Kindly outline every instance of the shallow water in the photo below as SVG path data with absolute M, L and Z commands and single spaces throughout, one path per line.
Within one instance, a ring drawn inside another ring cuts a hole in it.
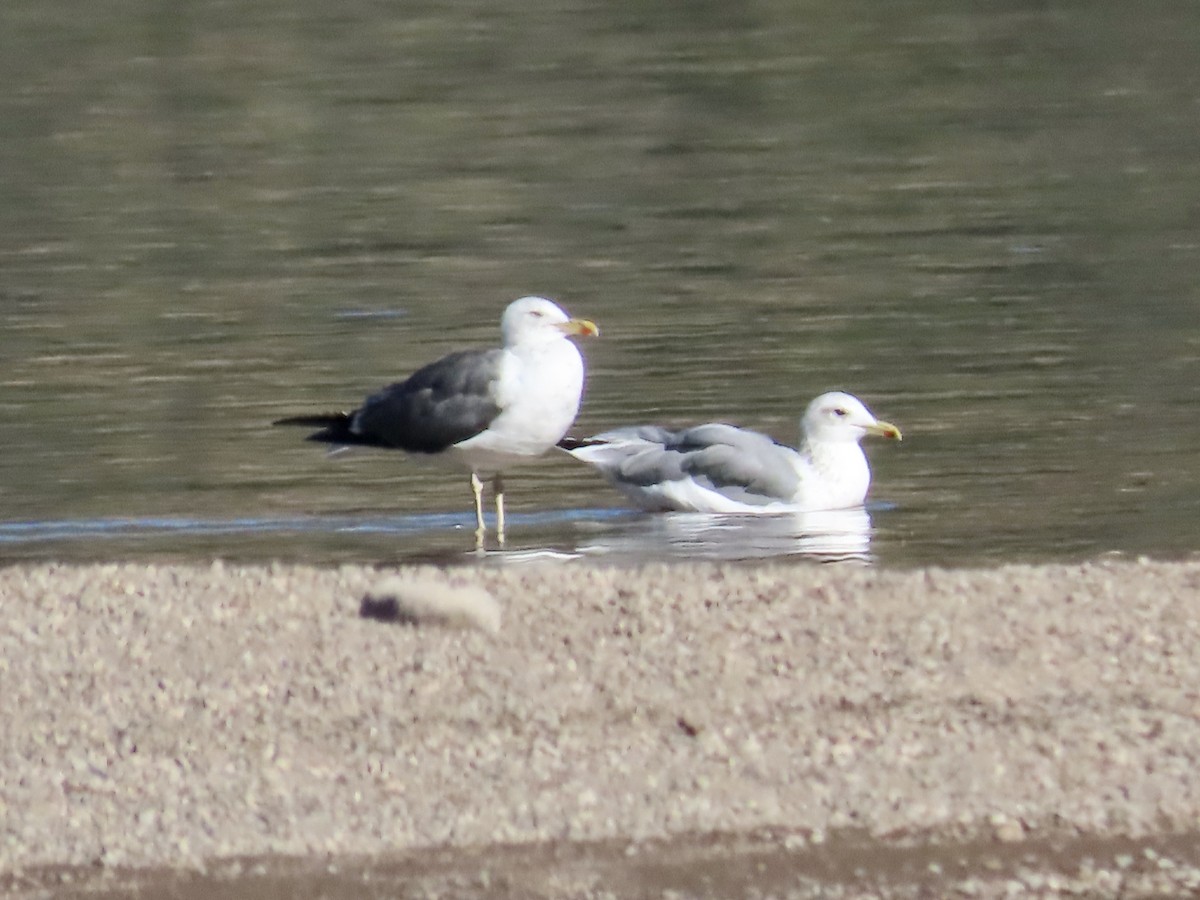
M 213 0 L 176 13 L 136 0 L 100 7 L 14 0 L 0 10 L 6 132 L 0 176 L 0 323 L 3 333 L 0 560 L 129 558 L 355 560 L 474 559 L 466 479 L 380 452 L 333 457 L 268 422 L 284 414 L 344 407 L 454 346 L 491 342 L 508 299 L 541 292 L 601 324 L 603 338 L 585 343 L 591 373 L 579 433 L 639 422 L 733 421 L 793 442 L 800 409 L 821 390 L 844 387 L 905 431 L 903 445 L 875 445 L 869 557 L 888 566 L 1087 558 L 1107 553 L 1190 556 L 1200 507 L 1200 241 L 1197 237 L 1200 76 L 1193 47 L 1200 7 L 1174 3 L 1143 14 L 1124 5 L 787 3 L 700 6 L 467 4 L 415 6 L 385 15 L 375 4 L 230 6 Z M 629 513 L 614 492 L 569 458 L 510 477 L 510 559 L 810 556 L 812 531 L 737 521 L 697 528 Z

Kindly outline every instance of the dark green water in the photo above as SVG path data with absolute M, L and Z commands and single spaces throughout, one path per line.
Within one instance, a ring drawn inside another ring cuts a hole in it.
M 267 427 L 280 414 L 344 407 L 450 348 L 494 341 L 499 313 L 511 298 L 538 292 L 599 323 L 580 433 L 634 422 L 724 419 L 793 441 L 799 412 L 816 392 L 844 387 L 906 431 L 903 445 L 874 445 L 873 556 L 886 565 L 1090 558 L 1110 552 L 1180 558 L 1196 550 L 1200 484 L 1200 5 L 1036 2 L 404 3 L 59 2 L 11 0 L 0 6 L 0 417 L 0 562 L 34 558 L 455 559 L 472 546 L 466 479 L 381 453 L 329 459 L 293 431 Z M 609 559 L 788 552 L 755 532 L 676 541 L 670 524 L 620 513 L 620 498 L 567 458 L 510 478 L 511 550 L 588 548 Z

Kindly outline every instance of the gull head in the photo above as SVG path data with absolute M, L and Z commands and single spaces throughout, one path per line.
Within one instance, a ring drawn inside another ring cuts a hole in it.
M 530 296 L 513 301 L 506 309 L 501 320 L 501 332 L 504 346 L 511 347 L 521 344 L 542 343 L 563 338 L 568 335 L 597 336 L 599 331 L 596 325 L 588 320 L 570 318 L 564 310 L 546 298 Z
M 842 392 L 829 392 L 819 396 L 810 403 L 802 419 L 802 431 L 809 442 L 831 443 L 840 442 L 858 442 L 868 434 L 900 441 L 902 434 L 895 425 L 875 418 L 862 402 L 852 395 Z

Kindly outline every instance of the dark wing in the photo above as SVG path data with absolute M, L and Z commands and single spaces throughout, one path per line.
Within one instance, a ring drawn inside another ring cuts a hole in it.
M 501 411 L 494 398 L 494 385 L 498 378 L 503 351 L 497 349 L 484 351 L 471 350 L 454 353 L 424 367 L 404 381 L 390 386 L 369 397 L 353 416 L 351 430 L 370 442 L 415 452 L 435 453 L 483 432 Z
M 309 436 L 310 440 L 349 445 L 358 444 L 402 449 L 413 452 L 436 453 L 484 431 L 501 411 L 494 398 L 493 386 L 498 377 L 503 350 L 463 351 L 449 355 L 420 369 L 404 381 L 389 386 L 372 395 L 354 412 L 312 416 L 300 416 L 280 420 L 274 424 L 307 425 L 322 429 Z
M 635 454 L 623 461 L 619 475 L 622 480 L 643 486 L 688 477 L 709 488 L 744 503 L 762 503 L 791 499 L 799 486 L 800 478 L 792 461 L 793 451 L 762 434 L 723 424 L 707 424 L 676 432 L 649 426 L 635 430 L 638 436 L 661 445 L 661 449 Z

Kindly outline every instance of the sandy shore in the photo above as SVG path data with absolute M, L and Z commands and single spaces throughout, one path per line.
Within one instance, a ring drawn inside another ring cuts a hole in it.
M 0 887 L 10 895 L 46 896 L 104 878 L 114 891 L 163 868 L 208 897 L 232 879 L 281 877 L 272 855 L 302 856 L 288 877 L 323 878 L 333 858 L 339 871 L 404 872 L 403 885 L 441 885 L 443 896 L 598 896 L 655 858 L 658 875 L 635 882 L 698 896 L 737 893 L 736 886 L 697 878 L 698 870 L 726 876 L 748 859 L 747 883 L 783 896 L 893 894 L 967 884 L 976 895 L 1002 894 L 1014 882 L 1041 894 L 1076 885 L 1131 896 L 1200 886 L 1200 652 L 1200 564 L 1112 563 L 1077 566 L 892 572 L 842 566 L 654 566 L 636 569 L 547 564 L 450 570 L 276 567 L 37 566 L 0 569 L 0 765 Z M 365 596 L 396 574 L 422 589 L 487 591 L 500 606 L 499 630 L 399 623 L 361 615 Z M 841 846 L 864 862 L 834 877 L 818 863 L 838 857 Z M 870 863 L 889 854 L 915 854 L 904 867 Z

